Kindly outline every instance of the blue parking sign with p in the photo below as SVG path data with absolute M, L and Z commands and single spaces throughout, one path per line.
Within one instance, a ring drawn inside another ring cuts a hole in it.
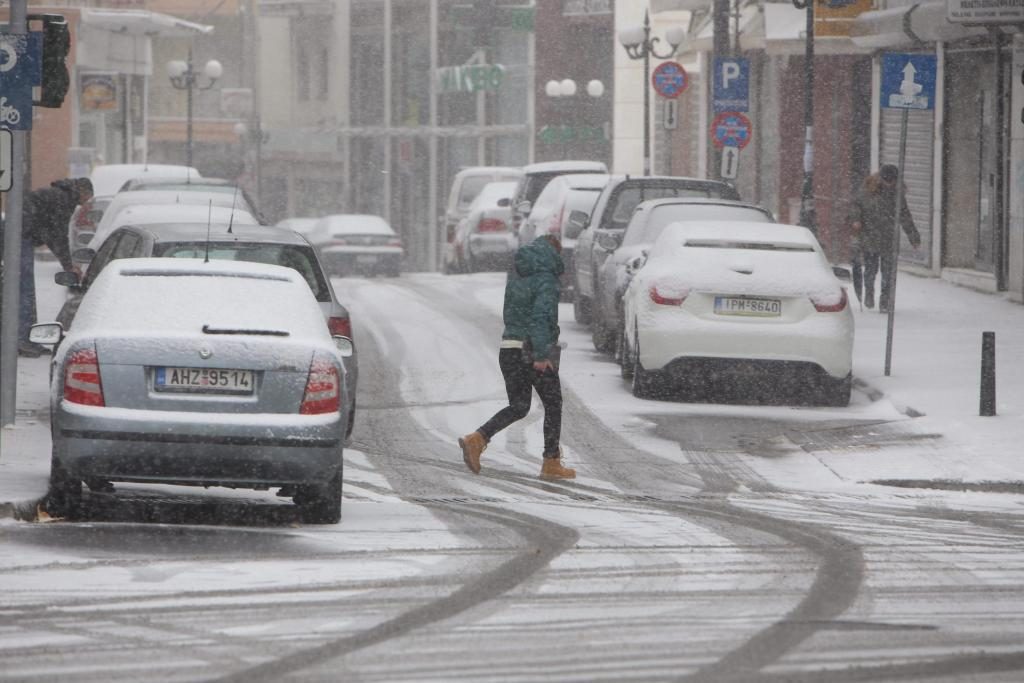
M 716 57 L 714 61 L 713 76 L 713 109 L 714 113 L 727 112 L 749 112 L 749 62 L 746 58 L 732 57 Z

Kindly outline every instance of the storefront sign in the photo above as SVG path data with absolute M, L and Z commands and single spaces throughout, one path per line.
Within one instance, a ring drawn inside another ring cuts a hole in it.
M 955 23 L 1000 24 L 1011 24 L 1024 23 L 1024 0 L 947 0 L 947 21 Z
M 79 78 L 80 108 L 81 112 L 118 112 L 118 83 L 116 74 L 80 73 Z
M 442 67 L 437 70 L 438 87 L 441 93 L 463 92 L 472 93 L 483 91 L 495 91 L 500 87 L 504 76 L 504 67 L 499 65 L 475 64 L 469 65 Z
M 563 0 L 563 16 L 576 16 L 599 15 L 612 14 L 612 0 Z

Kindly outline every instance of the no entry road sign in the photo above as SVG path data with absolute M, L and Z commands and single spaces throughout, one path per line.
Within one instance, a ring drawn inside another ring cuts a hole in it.
M 688 76 L 683 66 L 676 62 L 669 61 L 659 64 L 654 70 L 651 77 L 653 87 L 663 98 L 676 98 L 686 90 L 689 84 Z
M 738 112 L 723 112 L 716 115 L 711 125 L 711 135 L 714 145 L 719 148 L 728 146 L 742 149 L 749 143 L 752 136 L 752 125 L 748 117 Z

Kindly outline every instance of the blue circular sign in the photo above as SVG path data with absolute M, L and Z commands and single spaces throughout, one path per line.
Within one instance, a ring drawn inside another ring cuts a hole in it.
M 676 98 L 686 90 L 689 84 L 688 76 L 683 66 L 676 62 L 669 61 L 659 64 L 654 70 L 651 77 L 653 87 L 663 98 Z

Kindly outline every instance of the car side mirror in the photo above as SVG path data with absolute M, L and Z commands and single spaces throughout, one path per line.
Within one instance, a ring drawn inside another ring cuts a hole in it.
M 564 231 L 564 237 L 571 239 L 576 238 L 581 233 L 588 223 L 589 217 L 586 212 L 576 210 L 570 212 Z
M 68 271 L 59 271 L 54 276 L 54 282 L 59 285 L 67 287 L 77 287 L 81 284 L 79 276 L 77 273 Z
M 845 267 L 841 266 L 833 266 L 832 269 L 835 276 L 842 282 L 848 283 L 852 282 L 852 277 L 851 270 Z
M 93 249 L 88 247 L 84 247 L 75 250 L 72 254 L 72 261 L 78 263 L 89 263 L 96 257 L 96 251 Z
M 354 343 L 349 337 L 338 335 L 334 335 L 332 338 L 337 348 L 342 356 L 343 357 L 347 358 L 352 356 L 354 352 Z
M 46 345 L 55 345 L 59 344 L 63 337 L 64 329 L 60 323 L 55 322 L 32 325 L 29 332 L 29 341 L 37 344 Z
M 607 232 L 600 235 L 597 239 L 598 245 L 603 249 L 610 252 L 615 250 L 620 246 L 622 238 L 621 233 L 615 232 Z
M 635 273 L 645 265 L 647 258 L 647 252 L 645 251 L 640 255 L 630 260 L 627 264 L 627 271 L 631 274 Z
M 497 200 L 497 207 L 507 207 L 511 206 L 511 198 L 504 197 Z
M 528 201 L 522 201 L 515 206 L 515 211 L 519 214 L 524 216 L 529 214 L 532 208 L 532 203 Z

